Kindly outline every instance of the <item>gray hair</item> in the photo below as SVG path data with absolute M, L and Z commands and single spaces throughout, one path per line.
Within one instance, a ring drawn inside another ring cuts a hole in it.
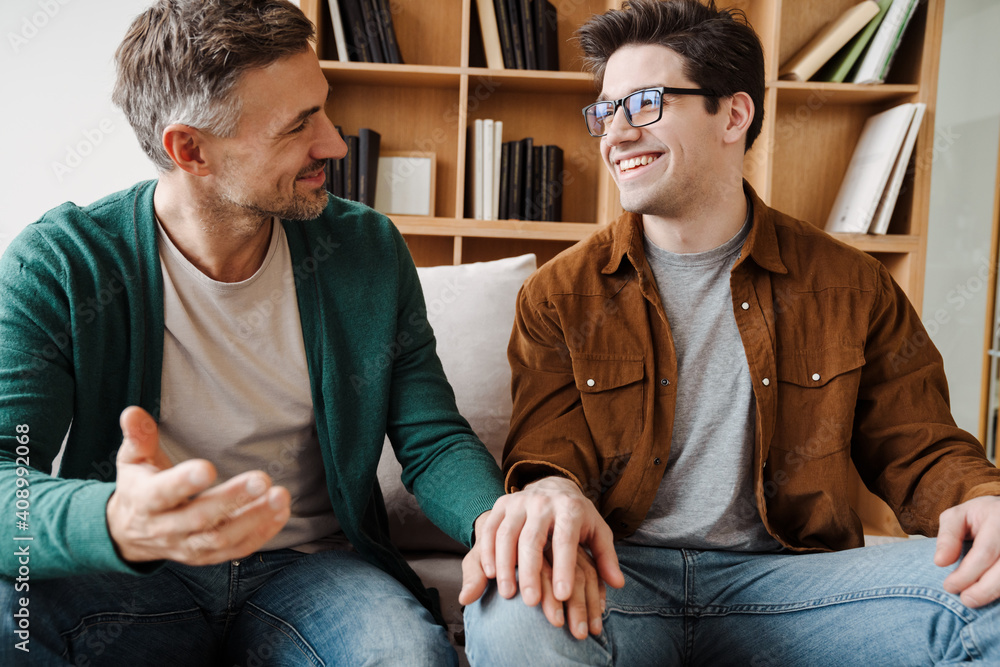
M 299 8 L 286 0 L 159 0 L 134 20 L 115 54 L 117 73 L 112 99 L 124 112 L 144 151 L 162 173 L 171 171 L 175 164 L 163 147 L 161 139 L 164 128 L 173 123 L 181 123 L 221 137 L 231 136 L 236 133 L 242 109 L 241 100 L 232 92 L 247 71 L 266 67 L 283 58 L 305 51 L 314 32 L 313 26 Z

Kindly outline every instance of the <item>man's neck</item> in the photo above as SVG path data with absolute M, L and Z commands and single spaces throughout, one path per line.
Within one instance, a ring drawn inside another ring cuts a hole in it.
M 184 257 L 209 278 L 221 282 L 239 282 L 253 276 L 263 263 L 270 241 L 273 224 L 272 218 L 233 210 L 232 206 L 223 206 L 212 197 L 192 186 L 189 180 L 177 174 L 165 174 L 159 179 L 154 194 L 154 210 L 165 232 Z
M 681 214 L 669 217 L 646 214 L 642 216 L 644 232 L 653 244 L 672 253 L 682 254 L 704 252 L 719 247 L 738 233 L 746 220 L 749 206 L 741 182 L 737 188 L 729 187 L 717 197 L 704 200 L 686 208 Z

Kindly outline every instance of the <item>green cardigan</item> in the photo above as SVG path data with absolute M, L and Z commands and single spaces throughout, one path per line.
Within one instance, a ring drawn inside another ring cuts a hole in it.
M 126 406 L 139 405 L 158 418 L 164 333 L 163 290 L 153 214 L 154 180 L 81 208 L 69 202 L 51 211 L 17 237 L 0 261 L 0 497 L 10 510 L 0 524 L 2 575 L 15 577 L 19 569 L 14 547 L 29 546 L 30 577 L 40 579 L 104 571 L 141 572 L 118 557 L 105 524 L 105 505 L 114 488 L 116 453 L 122 437 L 117 419 Z M 361 556 L 401 580 L 432 610 L 432 599 L 389 539 L 386 512 L 375 476 L 386 432 L 403 467 L 403 480 L 429 518 L 455 539 L 470 545 L 474 520 L 504 492 L 497 464 L 460 414 L 438 358 L 415 268 L 401 235 L 387 218 L 364 206 L 332 197 L 324 213 L 313 221 L 283 221 L 291 255 L 319 438 L 332 506 L 347 537 Z M 27 462 L 29 486 L 20 488 L 27 516 L 17 517 L 18 468 Z M 57 477 L 46 474 L 69 431 Z M 27 427 L 28 444 L 19 459 L 17 435 Z

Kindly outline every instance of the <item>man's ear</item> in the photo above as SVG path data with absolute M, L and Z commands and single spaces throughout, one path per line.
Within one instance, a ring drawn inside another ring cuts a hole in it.
M 163 147 L 172 160 L 181 170 L 197 176 L 204 176 L 211 173 L 206 155 L 203 150 L 207 142 L 207 137 L 200 130 L 184 124 L 174 123 L 164 128 L 162 135 Z
M 737 92 L 727 100 L 727 121 L 724 131 L 724 142 L 729 143 L 739 143 L 742 147 L 745 137 L 755 115 L 754 103 L 748 94 L 744 92 Z

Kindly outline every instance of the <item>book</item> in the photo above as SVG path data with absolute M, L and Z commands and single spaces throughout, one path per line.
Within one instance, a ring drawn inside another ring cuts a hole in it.
M 349 57 L 350 61 L 363 62 L 373 62 L 369 54 L 369 44 L 365 28 L 365 24 L 360 5 L 361 0 L 338 0 L 342 17 Z
M 558 40 L 558 17 L 556 7 L 548 0 L 534 0 L 536 51 L 539 69 L 553 71 L 559 71 Z
M 508 197 L 508 215 L 509 219 L 523 220 L 523 193 L 525 144 L 521 141 L 512 141 L 510 152 L 510 173 Z
M 885 17 L 893 0 L 876 0 L 879 6 L 879 13 L 853 38 L 825 64 L 815 76 L 814 80 L 840 83 L 846 81 L 849 75 Z
M 862 57 L 856 73 L 853 78 L 853 82 L 859 84 L 883 83 L 885 79 L 903 35 L 914 13 L 918 0 L 893 0 L 892 4 Z
M 486 60 L 486 66 L 491 69 L 505 69 L 498 23 L 493 0 L 476 0 L 479 20 Z
M 484 148 L 483 139 L 483 120 L 479 119 L 475 119 L 473 125 L 473 215 L 473 219 L 483 219 L 483 164 L 482 157 Z
M 374 208 L 377 181 L 378 158 L 380 149 L 380 134 L 368 128 L 360 128 L 358 135 L 358 165 L 357 169 L 358 185 L 358 201 Z
M 507 6 L 507 16 L 509 21 L 516 69 L 526 69 L 525 52 L 523 30 L 520 14 L 520 0 L 501 0 Z
M 873 234 L 883 234 L 887 232 L 892 215 L 912 153 L 926 109 L 926 103 L 915 103 L 913 116 L 902 147 L 894 164 L 885 190 L 877 208 L 869 231 Z
M 343 160 L 344 170 L 344 192 L 343 197 L 349 200 L 358 201 L 358 163 L 359 137 L 355 135 L 349 135 L 345 137 L 345 142 L 348 147 L 348 152 Z
M 327 189 L 338 197 L 344 198 L 344 164 L 345 158 L 335 160 L 327 160 L 331 166 L 331 170 L 328 178 Z M 343 139 L 343 132 L 341 126 L 334 127 Z
M 404 64 L 399 48 L 392 17 L 390 0 L 375 0 L 375 9 L 376 17 L 379 23 L 380 33 L 380 38 L 382 42 L 387 63 L 396 64 Z
M 507 7 L 506 0 L 493 0 L 494 8 L 497 20 L 498 29 L 500 34 L 501 47 L 505 69 L 516 69 L 516 59 L 514 54 L 513 39 L 511 32 L 509 13 Z
M 547 191 L 546 201 L 547 205 L 545 220 L 550 221 L 562 221 L 562 197 L 564 185 L 563 167 L 564 163 L 564 152 L 557 144 L 544 147 L 548 155 L 546 162 L 546 174 L 545 178 Z
M 356 0 L 360 6 L 364 24 L 364 37 L 367 41 L 369 60 L 368 62 L 375 63 L 387 63 L 385 48 L 382 42 L 380 34 L 380 22 L 377 17 L 375 11 L 375 4 L 376 0 Z
M 542 164 L 544 153 L 542 146 L 535 144 L 532 148 L 532 156 L 531 196 L 528 199 L 529 210 L 527 211 L 528 219 L 538 221 L 543 220 L 543 209 L 541 204 L 543 185 L 543 175 L 544 173 Z
M 481 219 L 488 220 L 493 220 L 493 184 L 494 152 L 495 122 L 491 119 L 483 119 L 482 124 L 482 151 L 480 155 L 481 164 L 482 192 L 482 212 Z
M 521 22 L 521 27 L 523 43 L 525 64 L 525 69 L 536 70 L 538 66 L 536 51 L 535 23 L 534 16 L 535 12 L 533 7 L 536 0 L 519 0 L 520 4 L 519 9 L 519 15 Z
M 533 183 L 534 173 L 534 146 L 532 137 L 528 137 L 520 140 L 524 148 L 522 160 L 523 169 L 521 202 L 519 207 L 520 219 L 525 220 L 532 220 L 532 205 L 534 194 Z
M 779 78 L 784 80 L 799 81 L 807 81 L 835 54 L 866 26 L 879 12 L 879 5 L 873 0 L 865 0 L 848 9 L 822 29 L 779 70 Z
M 494 138 L 493 143 L 494 153 L 493 174 L 492 217 L 489 219 L 499 219 L 500 187 L 501 176 L 502 148 L 502 136 L 503 122 L 498 120 L 494 122 Z
M 509 219 L 508 210 L 508 205 L 509 199 L 508 194 L 510 187 L 510 164 L 511 142 L 503 142 L 501 150 L 500 182 L 498 192 L 498 197 L 499 201 L 497 219 L 502 220 Z
M 334 40 L 337 52 L 337 58 L 339 62 L 349 62 L 350 60 L 348 49 L 348 45 L 344 31 L 343 23 L 340 8 L 337 0 L 328 0 L 329 11 L 333 29 Z
M 825 227 L 828 232 L 864 233 L 868 231 L 912 121 L 915 109 L 915 104 L 906 103 L 870 117 L 865 123 Z

